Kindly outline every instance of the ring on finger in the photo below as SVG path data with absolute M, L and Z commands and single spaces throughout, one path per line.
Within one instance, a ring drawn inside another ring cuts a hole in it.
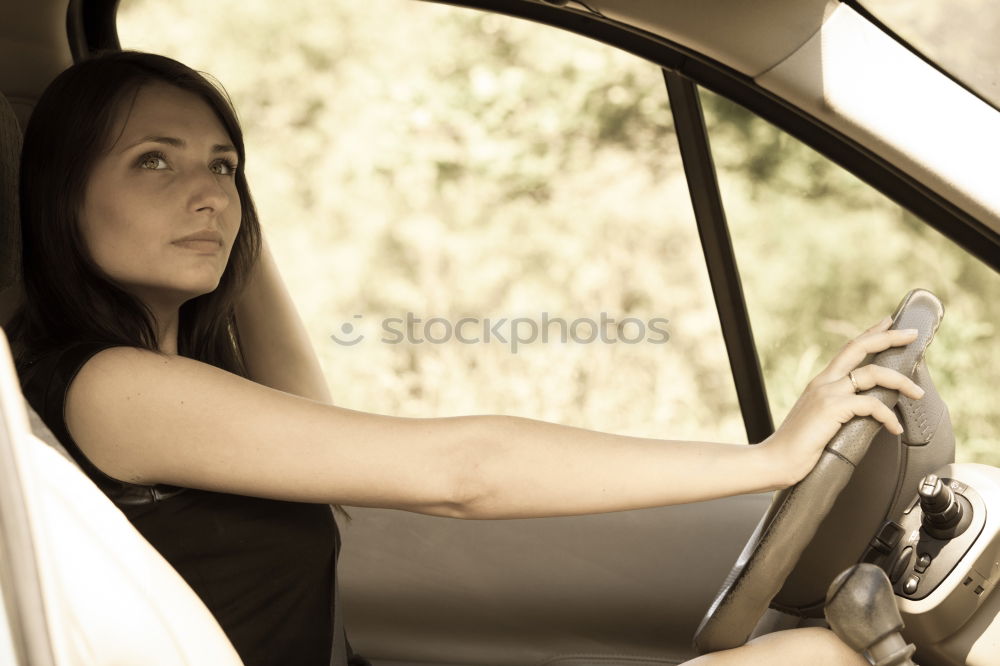
M 861 390 L 856 380 L 855 374 L 855 370 L 851 370 L 848 374 L 848 377 L 852 385 L 853 389 L 855 393 L 859 392 Z

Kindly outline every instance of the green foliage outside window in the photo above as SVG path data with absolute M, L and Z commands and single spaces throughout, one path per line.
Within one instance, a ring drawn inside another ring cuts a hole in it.
M 248 174 L 268 237 L 316 345 L 338 405 L 407 416 L 509 413 L 637 435 L 729 441 L 746 441 L 684 181 L 661 73 L 652 64 L 574 35 L 518 20 L 409 0 L 283 4 L 278 12 L 270 1 L 123 0 L 118 27 L 124 47 L 162 52 L 218 76 L 233 98 L 247 133 Z M 935 381 L 952 410 L 961 458 L 1000 464 L 1000 425 L 986 393 L 1000 378 L 989 358 L 998 320 L 998 277 L 859 181 L 725 99 L 703 96 L 724 198 L 777 422 L 801 389 L 845 340 L 886 313 L 910 287 L 925 286 L 939 294 L 949 312 L 929 358 Z M 378 344 L 378 321 L 410 311 L 424 317 L 564 317 L 667 318 L 670 340 L 665 344 L 528 344 L 515 354 L 501 344 Z M 353 321 L 367 337 L 358 346 L 340 346 L 329 337 Z

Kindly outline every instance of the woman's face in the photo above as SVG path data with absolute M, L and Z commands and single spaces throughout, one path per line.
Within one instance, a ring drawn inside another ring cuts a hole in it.
M 113 282 L 148 305 L 156 313 L 178 308 L 184 301 L 215 290 L 224 271 L 241 221 L 241 206 L 235 183 L 235 168 L 238 156 L 224 127 L 207 103 L 196 95 L 164 83 L 152 83 L 141 87 L 129 114 L 126 104 L 112 130 L 117 139 L 109 151 L 96 161 L 87 184 L 80 221 L 82 235 L 93 260 Z M 210 240 L 181 241 L 192 234 L 202 235 Z

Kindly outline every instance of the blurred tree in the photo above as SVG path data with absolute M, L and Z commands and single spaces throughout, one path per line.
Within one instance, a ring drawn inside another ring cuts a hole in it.
M 936 386 L 950 407 L 960 460 L 1000 464 L 1000 423 L 986 387 L 1000 380 L 1000 367 L 979 362 L 994 341 L 1000 316 L 1000 276 L 917 218 L 813 150 L 739 106 L 704 90 L 702 95 L 744 287 L 773 408 L 778 421 L 791 408 L 802 387 L 829 359 L 819 349 L 827 349 L 888 313 L 908 290 L 919 286 L 935 292 L 946 306 L 946 317 L 927 356 Z
M 326 368 L 337 403 L 355 408 L 417 416 L 502 411 L 633 434 L 745 441 L 680 164 L 661 73 L 649 63 L 580 37 L 507 17 L 407 0 L 283 4 L 279 13 L 268 0 L 221 0 L 217 2 L 122 0 L 119 29 L 124 46 L 164 53 L 219 76 L 237 105 L 247 133 L 249 175 L 268 235 Z M 1000 380 L 993 365 L 976 362 L 974 350 L 992 341 L 997 320 L 996 276 L 842 170 L 740 107 L 711 94 L 703 101 L 775 414 L 782 416 L 803 386 L 848 336 L 878 319 L 909 287 L 928 286 L 941 296 L 950 312 L 931 355 L 931 368 L 953 411 L 963 457 L 999 461 L 990 448 L 1000 429 L 981 389 Z M 669 344 L 526 344 L 515 354 L 501 344 L 378 344 L 380 321 L 409 311 L 425 318 L 551 316 L 669 318 Z M 329 339 L 349 322 L 367 337 L 363 344 L 344 348 Z

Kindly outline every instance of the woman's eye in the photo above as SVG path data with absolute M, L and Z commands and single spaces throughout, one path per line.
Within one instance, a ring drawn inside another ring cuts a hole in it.
M 234 175 L 238 166 L 233 161 L 222 159 L 213 164 L 211 167 L 214 173 L 221 175 Z
M 140 158 L 139 166 L 144 169 L 155 170 L 161 170 L 166 167 L 166 161 L 162 155 L 154 154 L 148 154 Z M 160 166 L 161 162 L 163 166 Z

